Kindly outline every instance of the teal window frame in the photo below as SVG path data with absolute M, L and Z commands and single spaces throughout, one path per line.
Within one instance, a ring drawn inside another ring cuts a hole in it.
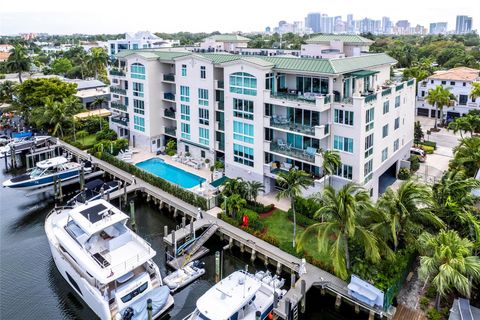
M 181 123 L 181 137 L 190 141 L 191 137 L 190 132 L 191 134 L 190 128 L 190 124 L 182 122 Z
M 180 107 L 181 115 L 181 120 L 188 121 L 190 121 L 190 107 L 189 105 L 181 104 L 181 109 Z
M 130 67 L 131 78 L 145 80 L 146 78 L 145 66 L 143 64 L 137 63 L 132 63 Z
M 132 86 L 133 96 L 140 97 L 144 97 L 144 84 L 142 83 L 136 82 L 132 82 Z
M 134 129 L 138 131 L 145 132 L 145 119 L 142 117 L 135 115 L 134 116 Z
M 337 150 L 349 153 L 353 153 L 353 139 L 351 138 L 340 136 L 334 135 L 334 149 Z
M 387 160 L 388 158 L 388 147 L 387 147 L 383 149 L 382 152 L 381 161 L 383 162 Z
M 184 77 L 188 76 L 187 75 L 187 66 L 186 64 L 182 64 L 181 69 L 181 75 Z
M 384 100 L 383 107 L 383 114 L 387 114 L 389 112 L 389 108 L 390 102 L 391 101 L 387 100 L 385 102 Z
M 252 144 L 254 143 L 254 127 L 253 125 L 238 121 L 234 121 L 233 124 L 233 134 L 234 140 Z
M 234 143 L 233 146 L 234 158 L 234 162 L 236 162 L 250 167 L 254 167 L 254 149 L 249 147 Z
M 144 115 L 145 113 L 145 105 L 143 100 L 133 99 L 133 109 L 134 113 Z
M 241 99 L 233 98 L 233 113 L 234 117 L 250 120 L 254 120 L 254 102 L 250 100 Z
M 202 106 L 208 106 L 209 104 L 209 94 L 208 89 L 204 89 L 200 88 L 198 90 L 198 104 Z
M 204 108 L 199 108 L 199 123 L 203 125 L 209 125 L 209 110 Z
M 180 100 L 183 102 L 190 102 L 190 90 L 189 86 L 185 86 L 181 85 L 180 88 Z
M 230 92 L 233 93 L 248 95 L 255 96 L 257 95 L 257 81 L 256 77 L 248 73 L 242 72 L 237 72 L 232 74 L 231 74 L 229 78 L 230 82 Z
M 209 145 L 209 129 L 205 128 L 199 127 L 199 143 L 205 145 Z

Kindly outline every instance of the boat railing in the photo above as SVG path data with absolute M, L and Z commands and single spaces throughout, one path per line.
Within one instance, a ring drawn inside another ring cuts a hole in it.
M 47 214 L 46 219 L 53 213 L 60 214 L 63 210 L 72 209 L 74 208 L 74 206 L 68 205 L 64 206 L 56 206 Z
M 111 274 L 123 273 L 124 271 L 128 271 L 132 270 L 138 266 L 140 262 L 141 260 L 142 262 L 146 258 L 150 256 L 151 248 L 149 248 L 147 252 L 148 253 L 139 253 L 131 257 L 116 265 L 107 267 L 110 270 Z

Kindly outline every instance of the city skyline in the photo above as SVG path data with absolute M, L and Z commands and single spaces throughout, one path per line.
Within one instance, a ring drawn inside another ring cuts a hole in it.
M 183 10 L 166 10 L 157 2 L 147 0 L 143 2 L 141 10 L 133 11 L 110 1 L 96 2 L 92 0 L 85 0 L 80 7 L 65 7 L 59 0 L 47 0 L 40 3 L 28 0 L 21 3 L 11 2 L 3 4 L 0 14 L 0 34 L 5 35 L 31 32 L 36 33 L 64 34 L 81 33 L 89 34 L 108 33 L 119 33 L 138 30 L 147 30 L 170 33 L 179 31 L 200 32 L 219 31 L 223 33 L 237 31 L 249 32 L 265 30 L 265 26 L 276 26 L 280 20 L 291 21 L 302 21 L 307 14 L 313 12 L 325 13 L 331 16 L 341 16 L 346 19 L 347 14 L 353 14 L 355 20 L 367 17 L 378 20 L 385 16 L 389 17 L 392 21 L 407 20 L 414 26 L 418 24 L 428 27 L 431 22 L 448 22 L 449 31 L 455 29 L 455 20 L 457 15 L 467 15 L 473 18 L 473 29 L 479 29 L 480 16 L 471 15 L 474 12 L 480 12 L 480 4 L 473 0 L 465 0 L 453 10 L 449 4 L 436 3 L 434 8 L 429 8 L 428 4 L 411 0 L 404 1 L 401 7 L 393 8 L 386 3 L 377 0 L 361 3 L 350 0 L 345 1 L 340 4 L 334 3 L 325 8 L 320 2 L 313 3 L 307 0 L 297 0 L 294 7 L 288 1 L 263 1 L 259 3 L 252 0 L 245 0 L 240 7 L 221 8 L 216 1 L 204 1 L 200 3 L 192 1 L 183 1 L 181 8 L 190 8 L 187 12 Z M 249 19 L 234 19 L 243 16 Z M 413 6 L 417 10 L 410 10 Z M 30 8 L 26 12 L 23 8 Z M 227 13 L 231 9 L 232 15 Z M 267 18 L 265 12 L 269 13 Z

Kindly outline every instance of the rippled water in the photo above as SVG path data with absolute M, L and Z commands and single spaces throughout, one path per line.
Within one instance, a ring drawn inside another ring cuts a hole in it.
M 44 220 L 47 214 L 54 206 L 52 198 L 40 196 L 25 197 L 26 192 L 2 187 L 0 191 L 0 319 L 96 319 L 95 315 L 81 300 L 64 280 L 55 267 L 44 231 Z M 147 205 L 145 199 L 135 199 L 137 232 L 149 242 L 157 252 L 155 259 L 163 275 L 171 271 L 165 267 L 164 247 L 162 237 L 165 224 L 172 230 L 178 222 L 166 213 Z M 181 319 L 193 311 L 197 299 L 214 284 L 214 252 L 221 249 L 222 244 L 217 237 L 206 243 L 211 252 L 201 260 L 206 261 L 206 273 L 203 277 L 174 295 L 175 305 L 168 315 L 172 319 Z M 307 301 L 307 313 L 303 319 L 366 319 L 366 317 L 355 315 L 350 308 L 342 308 L 339 313 L 333 309 L 334 298 L 320 296 L 319 292 L 313 291 Z M 249 262 L 249 254 L 243 255 L 236 248 L 232 251 L 228 250 L 224 252 L 224 276 L 243 267 Z M 3 163 L 1 163 L 0 182 L 10 178 L 11 174 L 3 172 Z M 263 263 L 259 263 L 249 267 L 250 271 L 264 269 Z

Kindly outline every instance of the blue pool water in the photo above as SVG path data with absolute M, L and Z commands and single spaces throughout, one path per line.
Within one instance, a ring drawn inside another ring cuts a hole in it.
M 165 163 L 163 159 L 157 158 L 152 158 L 145 161 L 136 164 L 136 166 L 146 171 L 170 182 L 178 185 L 186 189 L 194 187 L 201 183 L 205 182 L 205 179 L 196 175 L 192 174 L 174 166 Z

